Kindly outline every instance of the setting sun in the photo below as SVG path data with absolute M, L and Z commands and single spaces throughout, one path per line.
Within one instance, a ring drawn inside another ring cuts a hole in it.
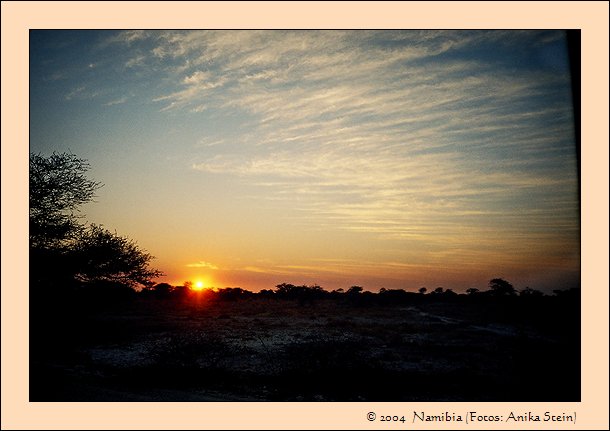
M 579 177 L 591 172 L 580 152 L 588 117 L 579 104 L 580 69 L 586 70 L 584 27 L 560 24 L 551 28 L 451 30 L 383 28 L 330 30 L 281 29 L 261 30 L 118 29 L 76 29 L 62 25 L 38 25 L 14 38 L 27 43 L 20 64 L 28 64 L 28 126 L 13 144 L 18 178 L 25 178 L 25 151 L 29 151 L 28 201 L 20 187 L 18 201 L 29 204 L 29 222 L 17 236 L 19 253 L 28 262 L 26 273 L 15 273 L 16 290 L 27 294 L 29 355 L 23 363 L 30 402 L 286 402 L 445 403 L 514 402 L 522 406 L 497 416 L 468 416 L 506 421 L 576 422 L 576 402 L 586 401 L 584 370 L 586 352 L 581 335 L 590 333 L 580 309 L 606 294 L 605 280 L 580 271 L 591 264 L 582 245 L 586 190 Z M 368 419 L 360 413 L 353 423 L 462 421 L 465 409 L 420 409 L 413 413 L 369 408 Z M 602 146 L 584 140 L 589 155 Z
M 267 290 L 280 283 L 317 284 L 331 290 L 358 284 L 373 290 L 446 286 L 462 293 L 473 286 L 484 287 L 491 277 L 505 275 L 520 287 L 531 286 L 548 292 L 580 283 L 580 230 L 578 178 L 567 33 L 553 30 L 527 32 L 393 31 L 319 31 L 143 31 L 31 31 L 31 154 L 73 151 L 92 165 L 92 180 L 102 183 L 100 203 L 86 206 L 86 219 L 98 220 L 152 248 L 153 265 L 164 274 L 151 281 L 180 284 L 189 279 L 189 291 L 202 292 L 227 285 L 255 290 Z M 111 139 L 99 131 L 112 131 Z

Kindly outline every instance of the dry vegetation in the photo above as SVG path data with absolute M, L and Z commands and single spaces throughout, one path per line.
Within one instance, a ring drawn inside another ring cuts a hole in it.
M 309 302 L 255 296 L 244 299 L 225 300 L 190 297 L 165 299 L 138 297 L 121 304 L 93 309 L 81 304 L 80 312 L 56 314 L 53 322 L 34 332 L 31 361 L 31 401 L 446 401 L 575 401 L 580 399 L 578 304 L 552 297 L 532 299 L 514 298 L 510 303 L 488 300 L 484 304 L 462 296 L 448 300 L 426 298 L 394 304 L 354 301 L 347 298 L 326 298 Z

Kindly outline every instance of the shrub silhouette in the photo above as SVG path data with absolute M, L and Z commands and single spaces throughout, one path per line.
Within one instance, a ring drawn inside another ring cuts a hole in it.
M 273 290 L 269 289 L 264 289 L 258 292 L 259 297 L 260 296 L 263 297 L 273 297 L 274 293 Z
M 520 291 L 519 294 L 520 296 L 531 297 L 538 297 L 543 296 L 543 293 L 540 291 L 533 289 L 529 288 L 531 287 L 526 287 L 526 288 Z
M 237 287 L 229 288 L 218 289 L 217 295 L 219 299 L 229 301 L 233 301 L 251 296 L 253 292 Z

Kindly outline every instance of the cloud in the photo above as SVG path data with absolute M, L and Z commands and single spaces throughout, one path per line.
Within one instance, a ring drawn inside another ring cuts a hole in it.
M 76 99 L 79 100 L 90 100 L 95 98 L 102 93 L 98 90 L 94 90 L 89 88 L 85 85 L 81 85 L 74 88 L 65 95 L 64 99 L 68 101 Z
M 129 59 L 125 62 L 125 67 L 128 68 L 132 68 L 136 67 L 141 66 L 145 63 L 146 59 L 147 58 L 143 55 L 138 55 Z
M 153 100 L 161 105 L 161 111 L 213 118 L 216 138 L 205 138 L 196 148 L 191 168 L 205 175 L 231 175 L 248 184 L 251 200 L 274 200 L 298 211 L 302 225 L 332 228 L 415 243 L 428 242 L 440 248 L 443 238 L 455 238 L 454 250 L 467 250 L 468 242 L 496 231 L 505 233 L 514 252 L 526 252 L 531 242 L 518 243 L 523 237 L 538 238 L 550 249 L 552 230 L 578 228 L 577 203 L 564 197 L 577 194 L 569 74 L 527 63 L 541 49 L 562 39 L 561 32 L 499 31 L 168 31 L 123 34 L 124 44 L 147 43 L 148 61 L 155 65 L 167 84 Z
M 125 31 L 120 31 L 103 41 L 102 46 L 106 46 L 112 44 L 124 44 L 131 45 L 132 43 L 144 40 L 150 37 L 154 32 L 151 32 L 143 30 L 129 30 Z
M 206 268 L 214 270 L 218 270 L 219 268 L 215 265 L 209 262 L 202 261 L 198 261 L 198 262 L 185 265 L 186 267 L 195 268 Z
M 127 101 L 127 97 L 121 97 L 121 98 L 113 100 L 110 101 L 104 104 L 104 106 L 111 106 L 125 103 Z
M 209 72 L 197 71 L 192 74 L 192 75 L 185 77 L 183 81 L 185 85 L 186 84 L 199 84 L 207 80 L 212 76 Z
M 206 137 L 201 139 L 197 142 L 196 147 L 204 148 L 207 147 L 212 147 L 220 145 L 223 145 L 227 143 L 225 139 L 210 139 Z M 202 110 L 205 109 L 204 107 Z
M 224 77 L 220 77 L 214 80 L 206 80 L 206 75 L 203 73 L 184 78 L 186 88 L 170 94 L 160 96 L 153 99 L 153 102 L 169 101 L 169 103 L 160 110 L 165 111 L 181 108 L 189 107 L 196 112 L 201 112 L 201 108 L 205 106 L 199 103 L 196 107 L 191 107 L 193 100 L 205 100 L 206 95 L 212 90 L 218 87 L 222 87 L 228 80 Z
M 59 71 L 55 71 L 49 75 L 44 77 L 43 80 L 48 82 L 49 81 L 56 81 L 64 79 L 68 78 L 67 77 L 65 73 Z
M 198 113 L 202 112 L 209 108 L 207 105 L 203 104 L 196 106 L 190 110 L 192 111 L 190 112 Z
M 270 268 L 266 268 L 255 266 L 247 266 L 240 269 L 239 270 L 256 273 L 265 274 L 284 274 L 285 272 L 278 270 Z

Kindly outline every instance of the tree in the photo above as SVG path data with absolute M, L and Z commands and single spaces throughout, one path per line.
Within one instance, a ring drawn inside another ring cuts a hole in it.
M 479 293 L 479 289 L 477 288 L 471 287 L 466 290 L 466 293 L 469 295 L 475 295 Z
M 160 298 L 164 298 L 168 297 L 174 288 L 174 286 L 164 282 L 148 286 L 142 289 L 142 293 L 146 295 L 151 295 Z
M 275 293 L 278 297 L 292 299 L 297 299 L 301 301 L 310 301 L 314 299 L 323 297 L 327 292 L 321 287 L 317 285 L 308 286 L 304 285 L 297 286 L 292 284 L 284 283 L 276 285 Z
M 29 190 L 29 224 L 30 246 L 37 248 L 60 248 L 80 230 L 80 225 L 77 220 L 78 207 L 92 200 L 95 192 L 102 185 L 86 178 L 85 173 L 89 170 L 89 166 L 84 159 L 79 159 L 75 155 L 67 153 L 54 153 L 48 157 L 37 154 L 30 155 Z
M 516 294 L 516 290 L 514 288 L 511 283 L 501 278 L 496 278 L 489 281 L 489 286 L 493 294 L 497 296 L 512 296 Z
M 152 279 L 162 275 L 160 271 L 148 268 L 148 263 L 153 257 L 139 248 L 135 242 L 126 237 L 119 236 L 98 225 L 93 224 L 86 228 L 82 229 L 71 250 L 71 255 L 75 263 L 75 278 L 79 281 L 86 284 L 92 284 L 96 282 L 110 282 L 134 288 L 138 286 L 152 286 Z
M 347 291 L 346 293 L 350 295 L 355 295 L 360 293 L 363 291 L 363 287 L 359 286 L 351 286 Z
M 294 296 L 296 291 L 298 290 L 297 286 L 287 283 L 284 283 L 276 285 L 276 289 L 275 293 L 279 296 L 284 297 L 290 297 Z
M 427 289 L 426 287 L 421 287 L 418 291 L 421 295 L 422 293 L 422 295 L 426 293 Z
M 32 285 L 59 288 L 64 288 L 70 285 L 86 285 L 134 287 L 152 285 L 152 279 L 163 274 L 159 271 L 148 267 L 152 256 L 139 248 L 134 241 L 111 232 L 99 225 L 87 225 L 79 223 L 79 207 L 93 199 L 95 190 L 101 187 L 100 183 L 87 179 L 85 174 L 89 167 L 86 161 L 68 153 L 54 153 L 48 157 L 37 154 L 30 155 L 30 273 Z

